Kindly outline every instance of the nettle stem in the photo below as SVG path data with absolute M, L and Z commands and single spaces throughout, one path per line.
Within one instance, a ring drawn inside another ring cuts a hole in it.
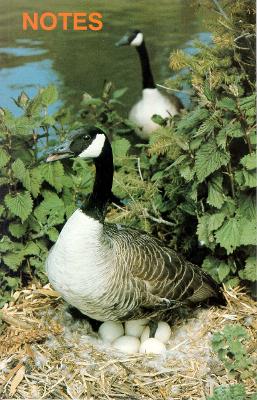
M 11 181 L 10 185 L 8 185 L 8 189 L 10 195 L 11 194 L 15 191 L 16 191 L 16 185 L 14 182 L 14 178 L 12 168 L 12 157 L 10 157 L 10 158 L 7 164 L 7 172 L 8 176 Z M 12 153 L 12 137 L 10 132 L 5 126 L 6 131 L 7 141 L 7 145 L 8 151 L 11 156 Z
M 252 150 L 250 141 L 246 130 L 244 128 L 244 136 L 248 146 L 249 153 L 252 154 Z
M 234 199 L 235 197 L 235 190 L 234 183 L 233 174 L 232 170 L 231 163 L 229 162 L 227 170 L 228 170 L 228 173 L 230 181 L 232 196 Z
M 242 113 L 240 108 L 238 104 L 237 105 L 237 109 L 240 115 L 240 124 L 242 129 L 244 133 L 244 137 L 248 147 L 249 153 L 252 154 L 252 149 L 250 141 L 247 133 L 248 133 L 247 129 L 247 125 L 245 121 L 245 117 L 243 113 Z

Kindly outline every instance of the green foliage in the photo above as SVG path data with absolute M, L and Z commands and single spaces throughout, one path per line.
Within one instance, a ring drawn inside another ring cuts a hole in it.
M 125 89 L 113 91 L 112 87 L 107 83 L 101 98 L 93 99 L 88 95 L 84 95 L 80 116 L 71 117 L 68 110 L 60 110 L 55 116 L 47 114 L 47 106 L 56 101 L 57 97 L 57 92 L 54 86 L 41 89 L 35 97 L 31 99 L 23 92 L 14 103 L 23 110 L 23 115 L 16 117 L 7 110 L 2 110 L 1 117 L 0 142 L 0 192 L 1 196 L 0 213 L 0 231 L 3 235 L 0 240 L 0 308 L 10 297 L 10 293 L 35 276 L 43 282 L 47 279 L 44 270 L 45 259 L 52 244 L 57 240 L 60 230 L 67 219 L 80 204 L 85 201 L 92 188 L 93 174 L 93 168 L 84 160 L 78 159 L 52 163 L 45 163 L 45 151 L 51 146 L 63 139 L 66 133 L 86 122 L 97 124 L 110 134 L 116 136 L 112 146 L 116 166 L 122 165 L 128 158 L 128 152 L 130 148 L 130 142 L 120 135 L 131 131 L 131 124 L 120 117 L 115 108 L 121 96 L 125 93 Z M 127 168 L 132 168 L 133 160 Z M 115 130 L 111 127 L 115 124 Z
M 52 86 L 41 90 L 34 99 L 29 99 L 24 92 L 15 102 L 23 111 L 23 116 L 15 117 L 7 110 L 2 110 L 1 119 L 0 142 L 0 192 L 1 196 L 0 213 L 0 231 L 2 235 L 0 241 L 0 260 L 1 264 L 0 275 L 0 307 L 10 296 L 10 291 L 15 289 L 22 283 L 26 283 L 33 275 L 45 282 L 44 264 L 46 256 L 52 244 L 56 241 L 59 232 L 66 219 L 76 207 L 75 198 L 78 191 L 85 196 L 89 191 L 90 187 L 91 169 L 85 165 L 83 179 L 80 175 L 80 171 L 73 167 L 72 163 L 64 165 L 58 162 L 51 164 L 41 163 L 42 155 L 49 143 L 53 143 L 52 137 L 55 130 L 61 134 L 59 122 L 53 117 L 48 116 L 46 107 L 57 99 L 57 90 Z
M 249 355 L 247 351 L 247 347 L 249 344 L 250 339 L 245 328 L 238 324 L 234 325 L 226 325 L 222 332 L 215 332 L 212 337 L 212 347 L 214 352 L 217 353 L 218 357 L 223 363 L 230 375 L 239 382 L 249 378 L 256 380 L 257 378 L 256 370 L 254 360 Z M 208 398 L 210 400 L 255 400 L 257 393 L 249 396 L 246 393 L 245 386 L 241 383 L 226 386 L 222 385 L 216 388 L 213 396 Z
M 214 390 L 214 394 L 212 397 L 208 397 L 208 400 L 246 400 L 246 393 L 244 385 L 240 384 L 234 384 L 236 385 L 231 385 L 227 386 L 223 385 L 220 386 Z
M 238 285 L 240 281 L 256 281 L 256 270 L 253 261 L 256 242 L 256 214 L 255 199 L 256 177 L 255 130 L 255 89 L 254 74 L 255 56 L 252 50 L 254 46 L 254 5 L 248 0 L 230 3 L 221 2 L 227 14 L 227 18 L 220 16 L 212 26 L 213 38 L 213 45 L 209 46 L 196 42 L 199 52 L 195 55 L 187 55 L 180 50 L 171 55 L 170 64 L 173 69 L 180 71 L 179 77 L 166 83 L 171 87 L 180 90 L 189 85 L 193 94 L 191 110 L 184 111 L 167 122 L 157 116 L 152 117 L 161 127 L 151 136 L 149 145 L 141 145 L 137 155 L 126 159 L 125 164 L 120 163 L 114 181 L 114 190 L 120 197 L 125 198 L 126 209 L 113 212 L 110 219 L 123 221 L 145 229 L 165 238 L 174 249 L 182 253 L 192 261 L 199 264 L 219 282 L 232 286 Z M 204 6 L 212 7 L 214 3 L 206 0 Z
M 255 199 L 256 177 L 255 128 L 255 89 L 254 74 L 255 56 L 253 51 L 255 38 L 254 25 L 255 6 L 248 0 L 231 3 L 220 2 L 226 13 L 226 18 L 220 15 L 212 26 L 213 46 L 207 46 L 201 43 L 196 42 L 199 52 L 195 55 L 188 55 L 181 51 L 172 53 L 170 60 L 171 68 L 181 72 L 179 79 L 166 82 L 171 88 L 182 89 L 186 86 L 191 86 L 193 95 L 192 110 L 183 112 L 181 116 L 172 121 L 171 128 L 164 127 L 151 138 L 150 147 L 150 155 L 165 154 L 166 158 L 160 162 L 160 171 L 163 167 L 169 174 L 160 175 L 159 186 L 161 191 L 180 180 L 180 195 L 177 199 L 176 209 L 169 206 L 164 218 L 171 221 L 176 219 L 175 228 L 177 235 L 176 247 L 190 258 L 202 264 L 204 269 L 220 282 L 234 285 L 239 282 L 239 278 L 248 281 L 256 281 L 256 270 L 253 260 L 256 241 L 256 216 Z M 180 236 L 183 231 L 182 224 L 197 225 L 194 234 Z M 190 196 L 190 215 L 184 218 L 177 214 L 179 209 L 188 210 Z M 206 0 L 203 5 L 212 7 L 213 3 Z M 203 247 L 197 250 L 197 239 Z M 199 253 L 199 257 L 194 257 L 193 252 Z M 176 148 L 178 153 L 174 158 L 170 155 L 176 153 Z M 244 30 L 247 25 L 248 33 Z M 173 138 L 180 138 L 180 142 Z
M 222 332 L 214 332 L 212 339 L 212 348 L 217 354 L 219 358 L 224 364 L 225 368 L 232 374 L 241 378 L 245 378 L 251 376 L 256 376 L 256 372 L 254 372 L 253 365 L 252 361 L 247 353 L 247 350 L 244 344 L 249 338 L 246 329 L 239 325 L 226 325 Z

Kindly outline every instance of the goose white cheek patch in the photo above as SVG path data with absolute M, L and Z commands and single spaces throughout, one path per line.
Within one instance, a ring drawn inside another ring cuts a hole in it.
M 78 157 L 85 158 L 96 158 L 100 155 L 104 145 L 105 139 L 105 135 L 101 134 L 97 134 L 95 138 L 91 144 L 84 150 L 78 155 Z
M 132 46 L 140 46 L 142 44 L 143 40 L 143 33 L 139 32 L 130 44 Z

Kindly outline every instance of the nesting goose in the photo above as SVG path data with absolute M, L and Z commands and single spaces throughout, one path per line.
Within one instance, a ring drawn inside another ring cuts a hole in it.
M 146 233 L 129 227 L 104 222 L 107 204 L 111 194 L 114 167 L 111 146 L 104 132 L 97 127 L 83 127 L 71 135 L 67 141 L 56 147 L 48 158 L 48 162 L 69 157 L 94 158 L 96 173 L 93 190 L 88 201 L 73 213 L 64 226 L 57 241 L 49 253 L 46 264 L 46 268 L 50 283 L 62 296 L 68 303 L 80 310 L 83 314 L 100 321 L 112 320 L 119 321 L 153 316 L 173 308 L 177 302 L 185 302 L 194 303 L 202 301 L 210 297 L 217 297 L 221 295 L 218 287 L 214 281 L 198 267 L 186 261 L 174 251 L 164 245 L 161 241 Z
M 142 97 L 132 108 L 129 114 L 129 119 L 135 123 L 140 128 L 135 132 L 143 139 L 149 139 L 151 133 L 160 126 L 152 121 L 152 115 L 157 114 L 165 118 L 178 114 L 183 106 L 179 99 L 174 95 L 167 96 L 160 92 L 156 87 L 151 69 L 149 58 L 142 31 L 136 30 L 129 30 L 116 44 L 116 46 L 120 46 L 129 45 L 135 47 L 138 53 L 140 60 L 142 72 Z

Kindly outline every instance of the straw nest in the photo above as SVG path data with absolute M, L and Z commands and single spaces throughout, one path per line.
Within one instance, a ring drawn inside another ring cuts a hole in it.
M 12 302 L 5 305 L 1 312 L 2 321 L 0 343 L 0 399 L 7 399 L 126 399 L 133 400 L 152 399 L 156 400 L 197 399 L 205 399 L 212 394 L 215 387 L 219 385 L 236 383 L 235 379 L 227 374 L 222 364 L 212 352 L 210 341 L 212 333 L 223 329 L 224 325 L 230 323 L 239 323 L 245 326 L 250 336 L 248 351 L 257 362 L 257 341 L 256 337 L 257 325 L 257 304 L 239 288 L 225 292 L 228 303 L 226 307 L 203 309 L 199 308 L 189 317 L 175 321 L 173 325 L 169 348 L 165 355 L 157 356 L 136 354 L 132 356 L 126 356 L 103 344 L 93 331 L 88 321 L 76 321 L 67 313 L 65 304 L 49 286 L 40 287 L 37 283 L 27 288 L 14 293 Z M 254 378 L 249 378 L 244 381 L 248 395 L 256 391 Z

